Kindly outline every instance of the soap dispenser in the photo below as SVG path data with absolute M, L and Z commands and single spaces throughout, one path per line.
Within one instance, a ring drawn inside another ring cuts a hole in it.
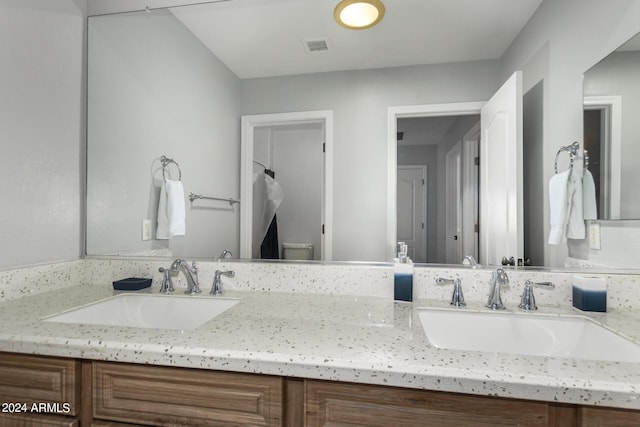
M 413 276 L 414 268 L 411 259 L 407 256 L 408 246 L 403 242 L 398 242 L 397 258 L 394 259 L 394 300 L 411 302 L 413 299 Z

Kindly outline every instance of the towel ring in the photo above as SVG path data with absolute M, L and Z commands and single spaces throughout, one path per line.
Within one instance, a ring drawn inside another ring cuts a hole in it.
M 563 152 L 569 152 L 570 159 L 570 163 L 569 168 L 572 169 L 574 164 L 574 160 L 577 154 L 579 147 L 579 143 L 576 141 L 569 145 L 560 147 L 557 152 L 555 157 L 554 166 L 554 171 L 557 175 L 558 171 L 558 167 L 557 162 L 558 164 L 559 155 Z M 586 165 L 588 166 L 588 156 L 586 156 L 587 161 Z
M 174 160 L 163 155 L 164 156 L 161 156 L 160 160 L 162 164 L 162 168 L 163 180 L 166 181 L 166 176 L 165 171 L 169 164 L 175 164 L 178 170 L 179 174 L 179 179 L 181 182 L 182 176 L 182 175 L 180 167 L 178 163 Z

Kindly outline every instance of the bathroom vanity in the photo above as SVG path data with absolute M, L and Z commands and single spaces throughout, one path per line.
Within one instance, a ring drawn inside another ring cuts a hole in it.
M 395 303 L 387 298 L 233 291 L 224 295 L 241 301 L 196 329 L 160 329 L 44 322 L 43 317 L 114 296 L 109 286 L 79 285 L 3 302 L 0 314 L 0 401 L 26 404 L 27 412 L 8 406 L 0 415 L 0 425 L 87 425 L 108 426 L 131 425 L 257 425 L 315 426 L 332 425 L 456 425 L 490 426 L 501 425 L 563 426 L 630 425 L 640 424 L 640 364 L 486 352 L 439 349 L 429 343 L 419 319 L 418 306 L 447 307 L 447 301 L 417 301 L 412 304 Z M 597 316 L 597 321 L 636 340 L 640 318 L 629 311 Z M 33 404 L 50 403 L 41 412 L 31 409 Z M 547 315 L 560 315 L 562 310 L 545 307 Z M 469 310 L 482 310 L 470 303 Z
M 274 376 L 108 362 L 95 362 L 71 359 L 1 353 L 0 358 L 0 394 L 3 401 L 24 403 L 28 406 L 25 414 L 7 406 L 0 416 L 0 425 L 13 426 L 28 422 L 30 426 L 75 426 L 82 425 L 105 426 L 162 425 L 323 426 L 338 422 L 342 425 L 381 426 L 397 425 L 472 426 L 519 425 L 535 426 L 602 425 L 633 425 L 640 422 L 640 413 L 634 411 L 490 397 L 392 387 L 289 378 Z M 33 411 L 45 402 L 51 403 L 65 415 Z M 56 406 L 60 401 L 69 403 L 68 407 Z

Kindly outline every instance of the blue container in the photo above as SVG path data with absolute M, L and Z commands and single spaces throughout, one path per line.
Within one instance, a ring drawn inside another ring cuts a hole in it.
M 584 311 L 603 312 L 607 312 L 606 305 L 607 294 L 606 291 L 595 291 L 582 289 L 573 285 L 573 305 L 574 307 Z
M 394 300 L 407 301 L 411 302 L 413 299 L 413 274 L 400 273 L 396 272 L 394 275 Z
M 411 302 L 413 299 L 413 265 L 410 261 L 404 263 L 396 262 L 394 266 L 394 300 Z
M 575 275 L 573 277 L 573 305 L 574 307 L 584 311 L 601 312 L 606 312 L 607 308 L 606 306 L 607 294 L 606 280 L 601 277 L 590 277 Z

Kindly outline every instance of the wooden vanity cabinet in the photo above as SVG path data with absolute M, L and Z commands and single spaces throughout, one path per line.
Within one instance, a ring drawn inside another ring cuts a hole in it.
M 79 426 L 78 418 L 81 404 L 81 362 L 77 360 L 53 357 L 48 357 L 6 353 L 0 353 L 0 427 L 70 426 Z
M 62 358 L 0 353 L 0 402 L 45 403 L 69 403 L 69 413 L 0 413 L 0 427 L 128 427 L 145 425 L 282 426 L 289 427 L 352 426 L 437 427 L 484 426 L 621 427 L 640 425 L 640 411 L 553 403 L 382 386 L 314 380 L 286 378 L 274 376 L 110 362 L 94 362 Z

